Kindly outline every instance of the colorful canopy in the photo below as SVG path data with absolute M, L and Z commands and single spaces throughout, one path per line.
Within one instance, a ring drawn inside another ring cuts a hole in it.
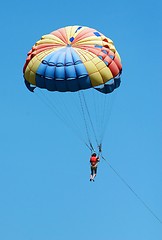
M 68 26 L 54 31 L 49 34 L 42 36 L 41 40 L 37 41 L 36 43 L 29 52 L 23 69 L 25 82 L 29 90 L 33 91 L 35 87 L 30 86 L 33 85 L 40 88 L 44 88 L 50 91 L 58 91 L 63 92 L 70 91 L 72 92 L 90 88 L 95 88 L 103 93 L 107 93 L 111 92 L 120 85 L 120 76 L 122 68 L 120 57 L 113 44 L 112 40 L 106 37 L 101 33 L 91 28 L 79 26 Z

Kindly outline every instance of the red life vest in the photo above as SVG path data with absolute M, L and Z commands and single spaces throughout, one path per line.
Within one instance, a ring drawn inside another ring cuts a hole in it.
M 98 158 L 94 156 L 93 155 L 90 159 L 91 165 L 93 166 L 98 162 Z

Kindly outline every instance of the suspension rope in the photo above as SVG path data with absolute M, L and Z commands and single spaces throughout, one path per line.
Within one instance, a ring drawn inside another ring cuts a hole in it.
M 89 147 L 92 152 L 94 149 L 92 143 L 90 139 L 90 133 L 89 135 L 88 125 L 86 120 L 85 113 L 82 100 L 81 98 L 80 91 L 78 92 L 80 103 L 80 104 L 82 112 L 84 122 L 87 136 L 89 144 L 90 147 Z
M 40 91 L 42 96 L 41 96 L 35 92 L 34 92 L 36 97 L 40 99 L 54 114 L 54 115 L 58 115 L 57 116 L 64 124 L 67 127 L 73 131 L 78 138 L 79 139 L 80 139 L 89 150 L 92 151 L 92 149 L 90 145 L 88 144 L 74 127 L 74 124 L 72 127 L 69 122 L 66 121 L 66 119 L 59 109 L 56 108 L 56 107 L 50 99 L 41 91 Z
M 110 96 L 107 96 L 106 93 L 103 97 L 102 103 L 103 107 L 102 112 L 101 124 L 100 122 L 101 127 L 100 130 L 101 128 L 100 133 L 100 143 L 102 143 L 104 134 L 106 130 L 106 125 L 107 127 L 108 123 L 107 119 L 109 115 L 108 113 L 109 107 L 108 105 L 110 100 Z
M 91 89 L 90 94 L 91 92 L 91 106 L 93 109 L 93 115 L 94 113 L 93 121 L 94 119 L 93 123 L 95 124 L 95 129 L 97 133 L 98 137 L 98 141 L 100 139 L 101 127 L 102 126 L 101 123 L 101 115 L 103 115 L 99 113 L 102 113 L 101 109 L 102 105 L 100 99 L 101 101 L 101 95 L 103 95 L 94 89 Z
M 109 125 L 113 109 L 117 96 L 117 91 L 114 91 L 113 94 L 113 96 L 109 95 L 110 96 L 105 96 L 105 107 L 104 105 L 105 112 L 103 118 L 103 125 L 101 135 L 101 141 L 100 139 L 101 145 L 105 136 L 105 134 Z
M 86 109 L 88 115 L 92 130 L 94 134 L 94 135 L 97 145 L 99 145 L 96 134 L 92 120 L 90 114 L 86 100 L 83 92 L 82 93 L 82 94 L 84 102 Z
M 120 174 L 116 171 L 103 155 L 101 155 L 102 159 L 105 160 L 105 161 L 113 171 L 124 184 L 134 195 L 143 205 L 152 215 L 161 225 L 162 223 L 162 221 L 154 212 L 146 203 L 135 191 Z

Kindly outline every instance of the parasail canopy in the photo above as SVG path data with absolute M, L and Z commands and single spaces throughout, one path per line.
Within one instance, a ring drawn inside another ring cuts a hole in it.
M 36 87 L 49 90 L 51 93 L 52 98 L 50 101 L 49 97 L 50 93 L 48 91 L 48 96 L 44 96 L 44 91 L 40 91 L 42 95 L 40 96 L 41 100 L 43 96 L 46 103 L 68 127 L 75 131 L 79 137 L 91 151 L 94 151 L 94 146 L 95 144 L 101 153 L 101 145 L 105 134 L 111 111 L 110 98 L 110 93 L 120 86 L 120 77 L 122 70 L 121 60 L 112 40 L 96 30 L 85 26 L 68 26 L 54 31 L 49 34 L 45 35 L 38 41 L 35 44 L 29 52 L 23 69 L 25 83 L 28 89 L 33 92 Z
M 85 89 L 94 88 L 103 93 L 109 93 L 111 92 L 120 85 L 120 78 L 122 67 L 120 57 L 114 45 L 112 40 L 96 30 L 88 27 L 78 26 L 68 26 L 57 30 L 45 35 L 38 41 L 35 44 L 29 52 L 23 70 L 25 82 L 26 85 L 30 91 L 34 91 L 35 87 L 43 88 L 50 91 L 69 92 L 73 92 Z

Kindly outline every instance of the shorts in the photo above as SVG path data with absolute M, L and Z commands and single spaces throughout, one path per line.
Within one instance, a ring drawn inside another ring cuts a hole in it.
M 96 174 L 97 174 L 97 166 L 91 166 L 91 175 Z

